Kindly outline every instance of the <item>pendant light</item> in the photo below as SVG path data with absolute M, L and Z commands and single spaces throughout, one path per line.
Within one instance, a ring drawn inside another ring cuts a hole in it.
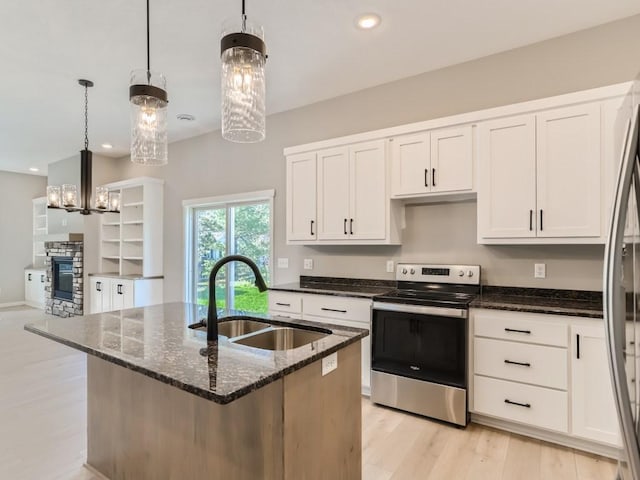
M 162 74 L 150 71 L 150 39 L 149 0 L 146 0 L 146 22 L 147 68 L 131 71 L 129 94 L 131 109 L 131 161 L 138 164 L 155 166 L 168 164 L 168 131 L 166 79 Z
M 222 136 L 227 140 L 240 143 L 250 143 L 262 141 L 265 137 L 265 65 L 267 57 L 262 26 L 256 26 L 248 23 L 245 11 L 245 0 L 242 0 L 242 13 L 240 27 L 233 25 L 223 29 L 223 36 L 221 40 L 221 58 L 222 62 L 221 77 L 222 125 Z
M 94 85 L 91 80 L 81 79 L 77 82 L 85 88 L 84 117 L 85 122 L 84 135 L 84 148 L 81 152 L 81 177 L 80 192 L 75 184 L 65 184 L 61 186 L 47 186 L 47 207 L 55 209 L 64 209 L 68 212 L 78 212 L 83 215 L 88 215 L 92 213 L 119 212 L 119 192 L 110 192 L 104 187 L 96 187 L 96 208 L 91 208 L 92 180 L 92 153 L 89 149 L 88 130 L 88 88 Z

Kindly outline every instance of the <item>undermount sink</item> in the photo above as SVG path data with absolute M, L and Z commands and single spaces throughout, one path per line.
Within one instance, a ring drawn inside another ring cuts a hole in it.
M 247 318 L 224 319 L 218 323 L 218 334 L 228 338 L 231 343 L 272 351 L 295 349 L 319 340 L 329 335 L 330 331 L 320 331 L 303 328 L 276 326 L 268 323 Z M 206 331 L 207 327 L 202 321 L 188 326 L 195 330 Z
M 231 342 L 255 348 L 270 350 L 288 350 L 297 348 L 319 340 L 327 336 L 329 334 L 310 330 L 287 327 L 282 328 L 278 327 L 260 332 L 240 338 L 234 339 Z
M 240 319 L 236 320 L 232 320 L 220 322 L 218 324 L 218 334 L 231 338 L 233 337 L 237 337 L 260 331 L 271 327 L 271 324 L 245 319 Z

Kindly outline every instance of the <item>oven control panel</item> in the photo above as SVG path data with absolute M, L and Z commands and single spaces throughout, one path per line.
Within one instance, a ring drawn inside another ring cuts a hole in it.
M 445 265 L 417 264 L 397 263 L 396 280 L 400 281 L 463 284 L 476 285 L 480 285 L 480 266 L 476 265 Z

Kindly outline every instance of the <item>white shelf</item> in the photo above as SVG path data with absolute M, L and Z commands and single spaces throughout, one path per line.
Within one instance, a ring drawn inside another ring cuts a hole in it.
M 125 239 L 121 240 L 124 242 L 135 243 L 142 243 L 143 241 L 143 239 L 141 238 L 133 238 L 131 239 Z
M 111 260 L 118 260 L 121 258 L 118 256 L 103 256 L 100 258 Z
M 123 260 L 136 261 L 142 261 L 143 259 L 143 257 L 139 256 L 122 256 Z
M 114 243 L 118 243 L 121 241 L 118 239 L 104 239 L 101 241 L 105 242 Z
M 124 225 L 142 225 L 143 223 L 143 221 L 141 220 L 135 220 L 131 221 L 125 221 L 121 223 Z
M 141 201 L 137 202 L 131 202 L 124 204 L 123 203 L 123 207 L 134 207 L 143 206 L 144 203 Z
M 120 226 L 120 222 L 105 222 L 101 224 L 104 226 Z

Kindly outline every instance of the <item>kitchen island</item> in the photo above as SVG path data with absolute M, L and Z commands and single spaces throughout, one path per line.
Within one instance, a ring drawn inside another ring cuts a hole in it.
M 235 332 L 207 344 L 206 332 L 188 328 L 206 316 L 206 307 L 182 303 L 169 304 L 70 318 L 56 318 L 24 327 L 29 331 L 87 353 L 88 466 L 110 479 L 266 479 L 361 478 L 361 458 L 360 340 L 368 334 L 366 330 L 265 316 L 258 317 L 268 324 L 255 333 Z M 273 350 L 284 346 L 263 341 L 288 327 L 296 327 L 293 348 Z M 323 375 L 323 358 L 336 353 L 338 368 Z M 244 319 L 242 312 L 221 312 L 220 328 L 232 318 Z

